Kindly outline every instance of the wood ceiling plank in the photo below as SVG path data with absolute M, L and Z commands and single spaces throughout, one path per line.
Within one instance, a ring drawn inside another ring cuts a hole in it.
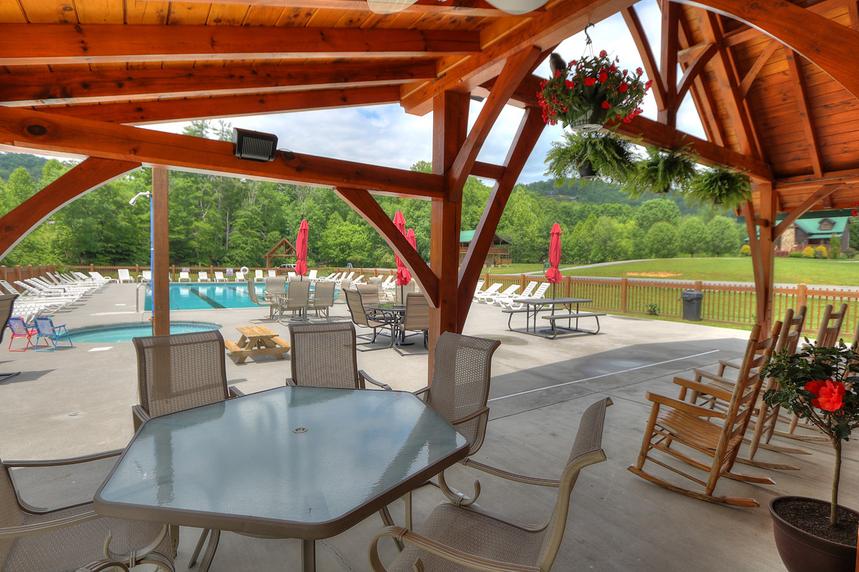
M 758 56 L 750 68 L 743 77 L 739 87 L 740 92 L 744 98 L 748 95 L 749 91 L 763 68 L 769 60 L 781 46 L 778 42 L 771 40 L 763 51 Z
M 79 22 L 83 24 L 121 24 L 125 22 L 125 10 L 124 3 L 113 0 L 75 0 L 74 3 Z
M 166 24 L 169 16 L 170 9 L 170 5 L 169 1 L 144 0 L 125 0 L 126 14 L 126 24 L 146 24 L 150 25 L 161 24 Z
M 496 8 L 484 0 L 418 0 L 416 3 L 404 9 L 404 12 L 412 14 L 442 14 L 464 18 L 489 18 L 508 17 L 506 13 Z M 286 5 L 300 9 L 351 10 L 370 12 L 369 6 L 365 0 L 253 0 L 254 4 L 262 6 L 275 6 L 282 7 Z M 217 4 L 248 4 L 248 0 L 217 0 Z M 213 0 L 184 0 L 188 4 L 210 5 Z
M 207 21 L 211 5 L 210 3 L 203 4 L 188 2 L 181 2 L 171 1 L 168 24 L 173 25 L 204 25 Z
M 249 4 L 224 4 L 218 3 L 212 5 L 207 17 L 206 25 L 229 25 L 234 26 L 243 25 L 250 8 Z
M 795 53 L 788 50 L 786 54 L 787 60 L 792 72 L 794 81 L 793 86 L 793 92 L 796 102 L 799 119 L 803 129 L 808 147 L 812 168 L 815 175 L 822 176 L 824 170 L 820 147 L 818 143 L 813 120 L 809 106 L 808 96 L 803 71 Z
M 245 19 L 245 25 L 254 26 L 272 26 L 276 25 L 286 9 L 280 6 L 261 6 L 254 4 L 250 6 Z
M 28 22 L 35 23 L 58 24 L 74 24 L 78 22 L 73 0 L 19 0 Z
M 0 0 L 0 22 L 7 22 L 24 23 L 27 21 L 18 0 Z

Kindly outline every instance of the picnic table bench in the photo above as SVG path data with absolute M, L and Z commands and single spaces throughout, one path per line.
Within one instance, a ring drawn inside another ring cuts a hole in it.
M 522 307 L 503 309 L 502 313 L 508 314 L 508 329 L 514 331 L 511 322 L 514 314 L 524 313 L 526 317 L 526 324 L 525 333 L 531 333 L 554 339 L 559 333 L 568 332 L 576 332 L 596 334 L 600 331 L 599 317 L 607 314 L 580 310 L 580 304 L 592 303 L 592 299 L 578 298 L 514 298 L 514 302 Z M 552 310 L 550 314 L 541 317 L 550 322 L 551 328 L 540 331 L 537 327 L 537 317 L 540 312 L 548 309 Z M 591 330 L 584 330 L 579 328 L 579 318 L 594 318 L 596 322 L 596 328 Z M 556 323 L 560 320 L 568 320 L 568 327 L 562 327 Z M 567 311 L 560 313 L 555 312 L 557 308 L 562 308 Z M 533 333 L 531 329 L 531 321 L 533 317 Z M 574 328 L 572 323 L 574 319 L 576 323 Z
M 248 357 L 257 357 L 263 355 L 273 356 L 283 360 L 290 349 L 290 345 L 275 332 L 264 326 L 243 326 L 237 328 L 241 336 L 237 342 L 226 340 L 225 344 L 229 357 L 237 364 L 243 364 Z
M 569 313 L 553 314 L 541 317 L 545 320 L 551 321 L 552 329 L 551 338 L 555 338 L 560 331 L 581 332 L 589 333 L 595 335 L 599 333 L 600 329 L 599 316 L 606 316 L 606 313 L 588 312 L 583 312 L 578 311 Z M 594 318 L 596 322 L 596 328 L 592 330 L 584 330 L 579 328 L 579 318 Z M 555 325 L 557 320 L 568 320 L 568 327 L 560 329 Z M 575 327 L 572 326 L 572 320 L 575 320 Z

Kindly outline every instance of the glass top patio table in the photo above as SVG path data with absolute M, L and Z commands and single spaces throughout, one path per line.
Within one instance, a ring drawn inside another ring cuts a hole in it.
M 282 387 L 149 420 L 139 430 L 94 498 L 96 512 L 109 516 L 286 538 L 319 539 L 339 534 L 466 456 L 468 443 L 444 418 L 408 392 Z

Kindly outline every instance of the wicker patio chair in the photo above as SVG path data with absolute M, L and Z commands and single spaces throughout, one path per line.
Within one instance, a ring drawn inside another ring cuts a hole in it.
M 380 288 L 379 284 L 367 283 L 369 284 L 358 284 L 356 287 L 357 291 L 361 294 L 362 301 L 365 307 L 369 305 L 378 304 L 380 303 Z
M 311 307 L 315 310 L 317 317 L 323 314 L 325 318 L 329 318 L 330 308 L 334 306 L 336 283 L 332 281 L 316 281 L 315 286 L 314 295 Z
M 357 353 L 355 327 L 349 322 L 334 322 L 333 323 L 297 324 L 289 326 L 291 342 L 291 378 L 287 379 L 287 385 L 356 389 L 366 389 L 366 382 L 389 391 L 391 386 L 375 380 L 357 367 Z
M 552 569 L 565 533 L 572 491 L 582 468 L 605 461 L 606 455 L 602 448 L 602 439 L 606 409 L 612 402 L 606 398 L 588 407 L 581 419 L 569 457 L 559 480 L 523 476 L 495 469 L 494 475 L 519 483 L 557 488 L 558 492 L 552 512 L 546 524 L 538 528 L 527 527 L 502 520 L 473 506 L 467 508 L 445 503 L 434 509 L 419 533 L 398 527 L 387 527 L 374 538 L 370 549 L 370 563 L 375 572 L 410 572 L 417 570 L 428 572 L 446 572 L 470 570 L 520 572 L 546 572 Z M 404 543 L 406 547 L 391 565 L 384 566 L 379 556 L 379 541 L 386 537 L 391 537 Z
M 12 315 L 15 301 L 18 296 L 17 294 L 9 294 L 7 295 L 0 295 L 0 342 L 1 344 L 9 321 Z M 12 372 L 8 373 L 0 373 L 0 382 L 5 381 L 20 374 L 20 372 Z
M 281 319 L 288 312 L 292 313 L 292 319 L 306 320 L 306 313 L 309 303 L 309 291 L 311 282 L 309 280 L 301 281 L 289 281 L 289 288 L 284 300 L 283 295 L 278 299 L 282 301 L 279 304 Z
M 225 350 L 223 338 L 217 330 L 164 336 L 136 337 L 132 340 L 137 354 L 138 374 L 138 385 L 140 404 L 132 407 L 135 430 L 148 419 L 222 401 L 244 395 L 238 388 L 228 386 L 225 368 Z M 194 565 L 206 538 L 211 534 L 208 547 L 200 569 L 205 572 L 214 556 L 219 538 L 219 531 L 204 530 L 195 548 L 189 566 Z
M 269 319 L 273 319 L 276 308 L 277 302 L 276 300 L 270 301 L 266 299 L 260 300 L 257 294 L 255 286 L 255 280 L 249 277 L 247 281 L 248 285 L 248 293 L 251 300 L 255 305 L 267 307 L 269 308 Z
M 55 476 L 59 466 L 73 479 L 74 467 L 87 467 L 91 470 L 107 472 L 121 451 L 103 453 L 70 459 L 34 461 L 0 461 L 0 561 L 0 568 L 5 572 L 49 572 L 123 570 L 142 564 L 152 564 L 163 570 L 172 572 L 176 553 L 167 525 L 102 517 L 95 513 L 91 501 L 58 508 L 40 509 L 23 502 L 11 476 L 11 471 L 48 471 Z
M 367 345 L 375 343 L 379 329 L 389 329 L 390 343 L 388 347 L 393 347 L 394 341 L 394 322 L 382 321 L 369 317 L 366 311 L 361 294 L 358 290 L 344 290 L 347 306 L 353 323 L 357 326 L 372 329 L 372 334 L 362 334 L 357 336 L 366 339 L 371 336 L 370 340 L 359 345 Z M 386 349 L 384 347 L 373 349 Z
M 413 293 L 406 295 L 405 312 L 401 327 L 404 332 L 415 332 L 422 335 L 424 347 L 427 347 L 429 324 L 429 306 L 425 298 L 422 294 Z
M 755 324 L 748 342 L 742 366 L 732 392 L 712 384 L 705 384 L 677 377 L 673 381 L 692 394 L 692 403 L 676 399 L 648 392 L 647 399 L 652 402 L 651 412 L 644 434 L 638 460 L 628 469 L 633 473 L 668 490 L 705 501 L 744 507 L 758 507 L 756 499 L 713 495 L 718 481 L 722 477 L 743 482 L 761 484 L 775 484 L 770 478 L 734 473 L 733 468 L 760 392 L 762 381 L 759 371 L 772 355 L 777 337 L 782 326 L 781 322 L 775 322 L 770 337 L 761 340 L 762 327 Z M 681 487 L 645 471 L 646 460 L 701 485 L 703 492 Z M 657 450 L 694 468 L 709 473 L 705 481 L 650 455 Z M 695 405 L 695 393 L 715 397 L 730 404 L 726 411 Z M 690 449 L 701 456 L 709 458 L 709 463 L 698 460 L 678 449 L 677 445 Z M 713 423 L 711 419 L 721 420 L 721 424 Z

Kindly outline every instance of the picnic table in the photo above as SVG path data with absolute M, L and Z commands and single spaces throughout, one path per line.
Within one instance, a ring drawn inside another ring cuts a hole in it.
M 262 355 L 274 356 L 278 359 L 283 359 L 290 349 L 289 342 L 279 337 L 277 333 L 264 326 L 243 326 L 237 328 L 241 336 L 237 342 L 228 340 L 224 342 L 230 358 L 237 364 L 243 364 L 248 357 L 257 357 Z
M 580 305 L 592 303 L 593 299 L 565 297 L 567 298 L 518 298 L 513 301 L 522 306 L 518 308 L 513 308 L 502 310 L 508 314 L 508 327 L 509 331 L 516 331 L 511 325 L 513 314 L 524 313 L 526 318 L 526 333 L 554 339 L 560 332 L 597 334 L 600 330 L 599 317 L 607 314 L 588 311 L 581 311 Z M 537 323 L 539 312 L 549 309 L 550 314 L 542 318 L 550 322 L 550 328 L 538 330 Z M 580 318 L 593 318 L 596 322 L 596 328 L 591 330 L 578 328 Z M 567 327 L 559 326 L 556 321 L 567 320 Z M 560 313 L 555 311 L 559 308 L 566 310 Z M 531 322 L 533 316 L 533 333 L 531 329 Z

